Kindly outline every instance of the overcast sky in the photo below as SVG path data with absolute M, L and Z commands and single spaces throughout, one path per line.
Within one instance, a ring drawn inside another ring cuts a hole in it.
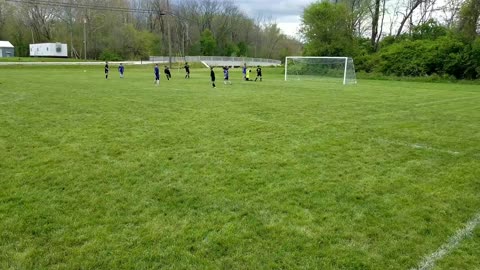
M 284 33 L 291 36 L 297 36 L 298 29 L 300 25 L 301 16 L 305 7 L 309 4 L 315 2 L 315 0 L 234 0 L 237 6 L 247 14 L 250 18 L 255 18 L 260 15 L 265 18 L 270 19 L 275 22 Z

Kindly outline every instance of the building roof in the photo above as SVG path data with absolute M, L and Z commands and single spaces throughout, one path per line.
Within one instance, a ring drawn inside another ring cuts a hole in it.
M 28 44 L 31 45 L 44 45 L 49 44 L 47 45 L 56 44 L 66 45 L 66 43 L 56 42 L 49 42 L 45 43 L 38 43 Z
M 8 41 L 0 41 L 0 47 L 3 48 L 14 48 L 14 46 Z

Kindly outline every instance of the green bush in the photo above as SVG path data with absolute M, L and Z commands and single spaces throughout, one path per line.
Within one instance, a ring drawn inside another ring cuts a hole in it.
M 465 44 L 451 36 L 443 36 L 437 39 L 411 40 L 407 39 L 393 44 L 382 49 L 378 54 L 380 59 L 374 69 L 387 75 L 406 76 L 429 76 L 435 74 L 442 76 L 447 75 L 451 75 L 458 79 L 465 79 L 465 58 L 468 57 L 468 51 L 465 50 Z
M 106 49 L 104 50 L 103 50 L 99 57 L 100 60 L 109 61 L 119 61 L 123 60 L 121 56 L 116 53 L 109 50 L 110 49 Z
M 439 24 L 436 20 L 432 19 L 431 19 L 426 22 L 417 26 L 413 27 L 411 35 L 414 40 L 434 40 L 443 36 L 447 35 L 448 31 L 446 27 Z
M 457 33 L 451 32 L 445 27 L 433 20 L 429 20 L 424 24 L 414 27 L 411 33 L 402 35 L 398 37 L 389 36 L 384 38 L 380 43 L 378 52 L 370 53 L 368 49 L 361 46 L 355 58 L 355 62 L 356 70 L 368 73 L 381 74 L 387 77 L 391 76 L 404 77 L 421 77 L 422 80 L 433 81 L 437 80 L 480 79 L 480 38 L 477 37 L 473 42 L 466 40 Z
M 466 53 L 465 51 L 464 64 L 465 66 L 464 77 L 468 79 L 480 79 L 480 37 L 477 37 L 472 43 L 471 45 L 465 48 Z

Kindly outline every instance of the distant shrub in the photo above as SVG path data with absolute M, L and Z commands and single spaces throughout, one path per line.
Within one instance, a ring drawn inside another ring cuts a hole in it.
M 106 49 L 100 54 L 99 58 L 100 60 L 109 61 L 119 61 L 123 60 L 121 56 L 120 56 L 114 52 L 111 51 L 107 49 Z
M 465 44 L 455 38 L 444 36 L 434 40 L 409 40 L 407 39 L 384 48 L 378 53 L 379 60 L 374 69 L 387 75 L 404 76 L 429 76 L 435 74 L 442 76 L 445 74 L 452 75 L 458 79 L 463 79 L 465 74 Z
M 365 48 L 361 49 L 354 59 L 357 72 L 362 71 L 375 74 L 383 74 L 383 76 L 408 77 L 419 77 L 423 80 L 450 80 L 467 79 L 471 80 L 480 79 L 480 37 L 477 37 L 474 41 L 466 40 L 460 35 L 449 30 L 444 26 L 433 20 L 426 21 L 426 23 L 413 27 L 411 33 L 406 33 L 397 37 L 391 36 L 387 36 L 380 42 L 378 52 L 370 53 Z

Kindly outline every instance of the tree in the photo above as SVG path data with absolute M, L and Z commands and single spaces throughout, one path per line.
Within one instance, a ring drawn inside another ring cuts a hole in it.
M 268 25 L 263 25 L 243 13 L 234 0 L 101 0 L 65 0 L 45 1 L 17 0 L 13 2 L 0 0 L 0 35 L 2 39 L 13 41 L 19 56 L 28 56 L 28 44 L 35 42 L 57 42 L 68 43 L 71 57 L 84 57 L 86 48 L 87 58 L 98 59 L 99 57 L 113 59 L 146 57 L 145 54 L 168 55 L 172 53 L 184 55 L 212 54 L 221 55 L 236 55 L 262 57 L 279 57 L 282 47 L 287 45 L 286 40 L 296 43 L 293 39 L 282 35 L 277 27 L 273 28 Z M 150 40 L 156 40 L 156 44 L 152 46 Z M 48 3 L 58 3 L 58 5 L 48 5 Z
M 5 7 L 4 5 L 5 5 L 4 3 L 0 2 L 0 39 L 2 39 L 2 31 L 1 31 L 4 25 L 5 19 L 4 11 Z
M 413 39 L 417 40 L 418 39 L 425 39 L 434 40 L 438 38 L 447 34 L 447 28 L 446 28 L 433 19 L 431 19 L 426 22 L 417 26 L 413 27 L 411 35 Z
M 238 48 L 238 56 L 245 56 L 247 55 L 248 47 L 246 43 L 242 41 L 240 42 L 239 42 L 237 46 Z
M 445 21 L 445 26 L 449 28 L 453 26 L 455 22 L 455 18 L 457 18 L 458 12 L 460 9 L 461 5 L 463 2 L 463 0 L 446 0 L 445 4 L 439 8 L 442 12 L 442 20 Z
M 479 24 L 480 12 L 480 0 L 467 0 L 462 6 L 460 12 L 459 30 L 466 39 L 472 41 L 478 36 L 477 29 Z
M 372 47 L 375 47 L 375 45 L 377 38 L 378 32 L 378 28 L 380 13 L 380 7 L 381 1 L 379 0 L 374 0 L 374 5 L 372 17 L 371 41 Z
M 0 40 L 6 39 L 4 36 L 5 31 L 4 31 L 6 19 L 7 19 L 7 13 L 8 15 L 7 7 L 6 3 L 0 1 Z
M 351 21 L 352 19 L 351 15 L 344 4 L 332 4 L 328 2 L 319 2 L 309 5 L 304 11 L 302 22 L 301 31 L 306 41 L 304 51 L 305 55 L 341 56 L 350 56 L 354 54 L 354 39 L 352 25 Z
M 264 37 L 265 41 L 268 46 L 269 47 L 266 47 L 267 51 L 265 54 L 268 58 L 272 58 L 272 57 L 277 49 L 279 43 L 284 37 L 284 36 L 281 32 L 276 23 L 272 23 L 272 24 L 267 25 L 264 30 Z
M 55 7 L 49 7 L 43 6 L 36 4 L 25 4 L 24 8 L 26 15 L 26 22 L 30 27 L 35 38 L 35 42 L 44 42 L 51 41 L 53 36 L 52 30 L 53 23 L 56 15 L 55 11 Z
M 209 29 L 205 29 L 202 33 L 201 37 L 200 38 L 200 47 L 202 55 L 209 56 L 214 54 L 216 47 L 216 41 L 212 33 Z
M 396 36 L 397 38 L 401 35 L 406 22 L 409 20 L 416 9 L 418 7 L 426 0 L 409 0 L 405 13 L 402 14 L 404 15 L 398 27 Z

